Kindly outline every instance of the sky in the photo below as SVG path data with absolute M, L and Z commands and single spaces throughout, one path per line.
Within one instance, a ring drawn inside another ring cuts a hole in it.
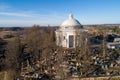
M 13 27 L 20 26 L 18 27 L 30 26 L 35 25 L 33 24 L 44 26 L 44 25 L 59 26 L 63 21 L 67 19 L 69 14 L 72 13 L 77 20 L 83 25 L 92 24 L 119 24 L 120 22 L 120 0 L 0 0 L 0 27 Z

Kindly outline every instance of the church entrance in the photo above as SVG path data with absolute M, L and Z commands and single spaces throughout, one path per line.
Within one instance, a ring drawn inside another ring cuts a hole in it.
M 69 48 L 74 47 L 74 37 L 75 36 L 71 35 L 69 37 Z

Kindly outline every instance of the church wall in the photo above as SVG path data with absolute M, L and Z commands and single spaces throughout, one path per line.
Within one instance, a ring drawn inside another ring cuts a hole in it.
M 62 32 L 62 46 L 65 47 L 66 47 L 67 41 L 67 37 L 65 36 L 67 36 L 66 32 Z
M 55 34 L 56 32 L 56 45 L 61 46 L 62 46 L 61 43 L 62 43 L 61 36 L 61 32 L 57 32 L 56 30 Z
M 80 46 L 80 39 L 79 37 L 76 41 L 76 36 L 77 34 L 75 30 L 73 31 L 72 29 L 71 31 L 65 30 L 67 31 L 63 30 L 65 31 L 59 30 L 61 31 L 56 31 L 56 44 L 59 46 L 69 48 L 69 36 L 74 36 L 74 41 L 73 39 L 74 43 L 73 41 L 74 45 L 73 48 L 75 48 L 75 46 Z M 83 31 L 85 30 L 80 31 L 82 30 L 78 31 L 78 34 L 82 34 L 83 33 L 85 37 L 86 34 L 87 33 Z M 87 36 L 86 35 L 86 37 L 87 37 Z

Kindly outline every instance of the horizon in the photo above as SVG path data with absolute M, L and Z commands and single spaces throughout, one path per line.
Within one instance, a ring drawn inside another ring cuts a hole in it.
M 22 1 L 14 0 L 1 0 L 0 3 L 0 27 L 7 27 L 18 26 L 22 27 L 27 26 L 33 26 L 34 24 L 42 26 L 48 26 L 46 25 L 55 26 L 60 26 L 64 20 L 68 19 L 68 16 L 71 12 L 74 16 L 76 20 L 77 19 L 82 25 L 88 25 L 105 24 L 120 24 L 120 7 L 119 9 L 120 5 L 119 6 L 120 1 L 118 0 L 75 0 L 77 1 L 71 0 L 67 1 L 63 0 L 42 0 L 38 1 L 30 0 L 20 0 Z

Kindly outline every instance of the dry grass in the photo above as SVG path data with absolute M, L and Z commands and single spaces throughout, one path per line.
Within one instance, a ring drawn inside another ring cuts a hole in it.
M 8 71 L 4 71 L 0 72 L 0 80 L 13 80 L 13 78 L 14 78 L 16 74 L 15 71 L 10 70 Z
M 4 79 L 6 72 L 4 71 L 5 72 L 0 72 L 0 80 L 4 80 Z
M 120 77 L 115 77 L 111 78 L 107 77 L 98 77 L 94 78 L 73 78 L 69 80 L 120 80 Z
M 0 38 L 2 38 L 6 35 L 10 34 L 14 34 L 16 32 L 12 31 L 0 31 Z

